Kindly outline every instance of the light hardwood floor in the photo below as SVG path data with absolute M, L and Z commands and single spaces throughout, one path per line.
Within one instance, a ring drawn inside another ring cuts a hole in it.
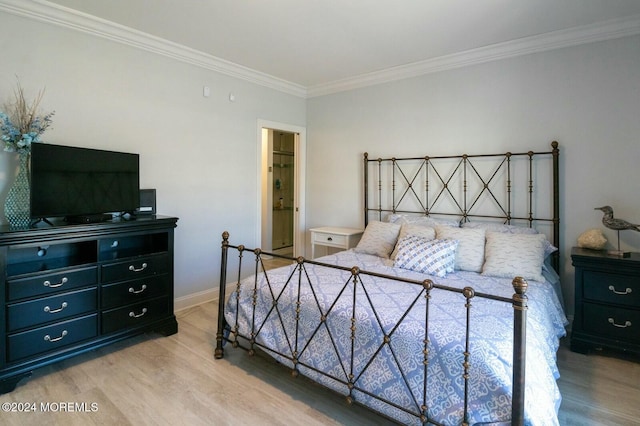
M 292 378 L 288 371 L 267 358 L 260 356 L 251 357 L 243 350 L 227 348 L 224 360 L 215 360 L 213 356 L 217 310 L 217 303 L 212 302 L 178 312 L 179 332 L 172 336 L 145 335 L 37 370 L 32 377 L 21 382 L 13 393 L 0 395 L 0 402 L 36 403 L 37 412 L 0 412 L 0 424 L 13 425 L 248 425 L 385 425 L 391 422 L 358 406 L 348 406 L 343 397 L 327 391 L 302 377 Z M 561 377 L 559 384 L 564 398 L 560 411 L 561 425 L 640 425 L 640 364 L 630 361 L 597 354 L 588 356 L 572 353 L 563 345 L 558 354 Z M 66 403 L 85 403 L 90 412 L 41 412 L 41 403 L 62 407 Z M 97 410 L 91 411 L 93 402 Z

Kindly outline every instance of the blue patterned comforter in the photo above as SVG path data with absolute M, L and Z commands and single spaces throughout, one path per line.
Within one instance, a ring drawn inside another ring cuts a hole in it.
M 423 402 L 423 384 L 427 375 L 426 404 L 428 418 L 450 425 L 463 423 L 465 326 L 466 322 L 465 298 L 460 294 L 434 288 L 429 304 L 428 343 L 428 364 L 425 370 L 423 359 L 425 332 L 425 297 L 418 297 L 421 286 L 361 275 L 362 283 L 356 286 L 355 335 L 352 352 L 351 320 L 353 312 L 354 286 L 349 285 L 351 274 L 343 270 L 306 264 L 299 285 L 296 265 L 266 272 L 267 278 L 260 273 L 255 294 L 253 277 L 245 279 L 229 299 L 225 311 L 225 320 L 244 337 L 256 332 L 256 342 L 271 349 L 270 354 L 287 366 L 293 367 L 293 362 L 278 354 L 299 357 L 298 371 L 314 380 L 345 395 L 350 395 L 348 383 L 351 378 L 355 400 L 405 424 L 418 424 Z M 475 297 L 471 301 L 469 400 L 470 424 L 509 421 L 511 412 L 511 381 L 513 311 L 512 304 Z M 557 414 L 561 398 L 556 382 L 559 376 L 556 364 L 556 353 L 567 322 L 557 295 L 551 283 L 529 281 L 528 300 L 525 411 L 527 425 L 558 425 Z M 456 271 L 441 279 L 393 267 L 384 259 L 351 251 L 345 251 L 318 259 L 322 262 L 350 267 L 356 265 L 367 271 L 418 280 L 429 278 L 439 284 L 457 288 L 472 287 L 476 291 L 511 298 L 514 292 L 510 279 L 487 277 L 475 273 Z M 378 397 L 392 401 L 402 409 L 380 401 Z

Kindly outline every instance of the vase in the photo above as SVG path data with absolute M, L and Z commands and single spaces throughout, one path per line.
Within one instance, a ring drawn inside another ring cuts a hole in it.
M 19 162 L 19 166 L 18 173 L 14 182 L 10 188 L 7 195 L 4 208 L 6 219 L 12 227 L 28 227 L 31 221 L 30 212 L 30 189 L 28 168 L 29 152 L 21 152 L 18 154 Z

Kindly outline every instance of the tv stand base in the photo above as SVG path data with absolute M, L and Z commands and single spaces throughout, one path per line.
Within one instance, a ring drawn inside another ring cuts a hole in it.
M 93 214 L 91 215 L 87 215 L 69 216 L 65 218 L 68 223 L 78 224 L 97 223 L 103 222 L 112 219 L 112 214 Z

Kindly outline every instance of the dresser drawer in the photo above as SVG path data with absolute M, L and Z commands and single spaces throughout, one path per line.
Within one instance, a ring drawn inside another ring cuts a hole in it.
M 57 350 L 69 345 L 93 338 L 97 335 L 97 314 L 94 314 L 61 322 L 29 331 L 9 335 L 7 341 L 8 355 L 8 361 L 11 362 L 44 353 Z
M 129 280 L 146 277 L 168 272 L 170 259 L 168 254 L 162 254 L 158 255 L 148 256 L 130 259 L 120 262 L 103 265 L 101 271 L 102 282 L 105 283 L 118 281 Z
M 586 270 L 583 274 L 583 297 L 590 300 L 633 306 L 640 306 L 640 282 L 632 276 L 626 275 Z
M 97 287 L 59 294 L 34 300 L 7 305 L 7 323 L 8 331 L 13 331 L 28 327 L 60 320 L 81 314 L 96 311 L 97 307 Z
M 105 285 L 101 289 L 101 304 L 102 308 L 110 308 L 118 306 L 126 305 L 155 297 L 160 296 L 167 295 L 170 287 L 170 280 L 168 274 L 162 274 L 153 277 L 140 279 Z
M 346 245 L 347 241 L 347 235 L 340 235 L 329 233 L 318 232 L 314 232 L 313 235 L 314 235 L 313 242 L 318 244 L 331 245 L 331 244 L 342 247 Z
M 606 306 L 589 303 L 583 303 L 583 330 L 587 332 L 622 341 L 640 341 L 640 311 L 636 310 Z
M 29 297 L 45 295 L 81 287 L 93 285 L 97 284 L 97 266 L 93 266 L 85 268 L 70 270 L 40 275 L 35 277 L 11 280 L 7 283 L 8 300 L 11 301 Z
M 117 331 L 121 329 L 135 327 L 168 315 L 168 297 L 161 297 L 146 301 L 102 312 L 102 333 L 106 334 Z

